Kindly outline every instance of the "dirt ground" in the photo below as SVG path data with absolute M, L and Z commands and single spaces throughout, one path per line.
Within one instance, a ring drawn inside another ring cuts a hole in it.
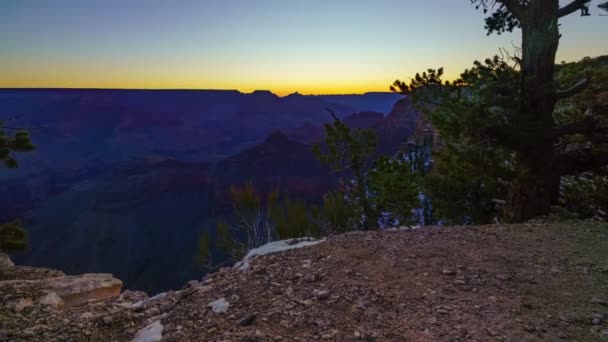
M 250 271 L 225 270 L 210 276 L 200 283 L 186 287 L 178 301 L 162 320 L 164 326 L 163 341 L 346 341 L 357 340 L 380 341 L 583 341 L 608 340 L 608 224 L 577 223 L 505 225 L 469 227 L 429 227 L 411 231 L 360 232 L 331 237 L 319 245 L 259 257 L 253 260 Z M 216 313 L 208 307 L 208 303 L 222 298 L 229 304 L 225 311 Z
M 178 342 L 201 341 L 537 341 L 608 341 L 608 223 L 538 223 L 468 227 L 427 227 L 412 231 L 402 230 L 351 233 L 332 237 L 317 245 L 252 258 L 250 270 L 224 269 L 199 281 L 191 281 L 181 290 L 150 298 L 142 293 L 126 291 L 118 298 L 87 303 L 76 307 L 55 307 L 41 303 L 35 282 L 9 280 L 43 278 L 57 275 L 57 271 L 19 267 L 6 271 L 0 279 L 0 341 L 131 341 L 144 326 L 162 327 L 162 335 L 156 334 L 143 342 L 171 341 Z

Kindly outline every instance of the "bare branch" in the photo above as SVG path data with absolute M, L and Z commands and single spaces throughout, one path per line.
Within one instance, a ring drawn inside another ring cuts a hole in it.
M 560 18 L 587 7 L 591 1 L 592 0 L 573 0 L 572 2 L 565 6 L 559 9 L 558 13 L 558 17 Z
M 587 77 L 581 80 L 571 87 L 565 90 L 557 91 L 556 93 L 556 97 L 557 99 L 561 99 L 573 96 L 581 92 L 585 89 L 587 88 L 587 86 L 591 83 L 589 75 Z

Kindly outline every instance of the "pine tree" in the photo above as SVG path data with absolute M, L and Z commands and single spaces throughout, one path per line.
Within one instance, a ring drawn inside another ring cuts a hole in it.
M 19 129 L 14 130 L 14 129 L 4 126 L 0 120 L 0 160 L 7 168 L 17 168 L 18 163 L 13 154 L 16 152 L 23 152 L 32 151 L 34 147 L 27 132 L 23 130 Z M 16 131 L 12 134 L 8 132 Z
M 15 129 L 5 126 L 0 121 L 0 161 L 6 168 L 14 168 L 18 167 L 18 163 L 13 153 L 32 151 L 34 147 L 27 132 L 20 129 Z M 0 225 L 0 251 L 7 252 L 12 252 L 27 250 L 28 244 L 27 233 L 23 227 L 19 219 L 14 221 Z M 12 134 L 7 132 L 15 132 Z
M 27 249 L 28 245 L 28 238 L 26 230 L 24 229 L 20 220 L 15 220 L 5 224 L 0 225 L 0 252 L 10 253 L 14 252 L 23 251 Z
M 339 119 L 332 111 L 328 109 L 334 121 L 325 125 L 326 134 L 326 138 L 323 146 L 319 144 L 313 146 L 313 151 L 322 162 L 328 165 L 336 172 L 346 172 L 352 174 L 354 183 L 347 195 L 358 211 L 360 211 L 361 223 L 364 230 L 373 229 L 377 227 L 377 218 L 375 213 L 368 198 L 366 187 L 366 171 L 370 165 L 371 159 L 376 149 L 377 140 L 373 131 L 369 129 L 362 129 L 352 130 Z
M 500 156 L 505 155 L 506 159 L 498 160 L 501 167 L 506 163 L 504 172 L 509 173 L 508 184 L 504 214 L 506 221 L 519 222 L 549 213 L 552 204 L 557 204 L 561 177 L 582 172 L 596 170 L 608 164 L 608 126 L 602 118 L 605 112 L 595 113 L 590 106 L 591 114 L 574 121 L 558 122 L 555 115 L 556 105 L 580 93 L 591 84 L 591 74 L 577 75 L 577 81 L 569 84 L 559 84 L 556 80 L 555 58 L 561 36 L 559 29 L 559 19 L 579 11 L 583 15 L 588 15 L 590 0 L 575 0 L 560 8 L 558 0 L 495 0 L 471 0 L 479 8 L 490 14 L 486 19 L 487 34 L 510 32 L 519 27 L 522 33 L 521 57 L 487 59 L 485 63 L 476 62 L 472 69 L 466 71 L 456 83 L 446 83 L 441 80 L 442 69 L 432 70 L 417 76 L 410 84 L 396 81 L 393 87 L 405 93 L 419 92 L 418 98 L 423 98 L 427 108 L 433 114 L 431 120 L 437 127 L 442 135 L 460 136 L 464 140 L 460 145 L 455 139 L 450 142 L 457 151 L 478 150 L 482 144 Z M 584 140 L 585 149 L 560 149 L 560 142 L 575 135 Z M 465 129 L 464 133 L 451 132 L 454 129 Z M 461 117 L 469 117 L 468 122 Z

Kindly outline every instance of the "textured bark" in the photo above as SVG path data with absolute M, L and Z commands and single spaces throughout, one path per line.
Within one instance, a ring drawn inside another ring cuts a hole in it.
M 555 57 L 559 43 L 558 16 L 559 5 L 557 0 L 538 0 L 530 3 L 529 8 L 519 18 L 522 28 L 522 100 L 520 110 L 514 120 L 514 126 L 522 133 L 521 147 L 518 152 L 518 178 L 511 187 L 507 201 L 505 215 L 506 220 L 510 222 L 522 222 L 548 213 L 555 198 L 556 184 L 560 176 L 554 165 L 554 141 L 552 130 L 554 124 L 553 113 L 556 101 L 554 77 Z

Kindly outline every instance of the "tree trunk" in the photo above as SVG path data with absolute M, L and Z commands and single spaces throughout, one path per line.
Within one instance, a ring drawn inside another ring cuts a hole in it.
M 517 177 L 510 189 L 505 210 L 505 217 L 508 222 L 521 222 L 550 213 L 551 202 L 555 200 L 555 189 L 560 175 L 556 174 L 556 168 L 552 167 L 554 159 L 554 148 L 551 130 L 554 124 L 553 113 L 556 102 L 554 76 L 555 58 L 559 42 L 558 19 L 557 13 L 559 8 L 558 0 L 539 0 L 530 2 L 530 8 L 520 21 L 522 28 L 522 98 L 519 112 L 513 119 L 514 126 L 522 135 L 522 147 L 517 153 Z
M 536 160 L 531 160 L 523 161 L 522 166 L 518 168 L 518 175 L 515 181 L 511 185 L 508 195 L 505 211 L 505 218 L 507 222 L 523 222 L 539 216 L 548 214 L 557 194 L 559 185 L 560 176 L 556 174 L 552 166 L 550 158 L 544 158 L 540 157 Z

